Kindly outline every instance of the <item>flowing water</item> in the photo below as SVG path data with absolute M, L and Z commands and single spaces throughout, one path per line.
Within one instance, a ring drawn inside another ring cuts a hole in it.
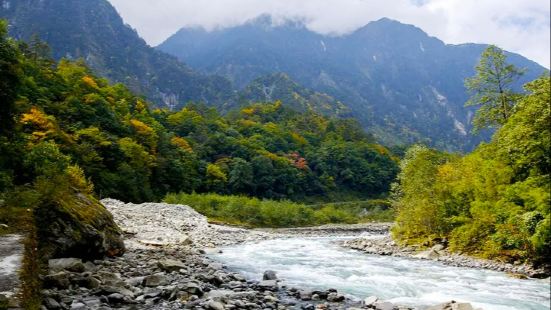
M 550 309 L 550 286 L 549 279 L 543 280 L 530 279 L 526 280 L 512 278 L 504 273 L 477 269 L 446 266 L 437 262 L 366 254 L 342 248 L 333 242 L 345 237 L 325 237 L 321 238 L 299 238 L 271 240 L 222 248 L 223 252 L 210 256 L 251 279 L 259 280 L 265 270 L 274 270 L 287 286 L 293 287 L 317 289 L 334 288 L 352 298 L 361 299 L 373 295 L 396 304 L 412 306 L 422 309 L 427 306 L 452 300 L 468 302 L 484 310 L 503 309 Z

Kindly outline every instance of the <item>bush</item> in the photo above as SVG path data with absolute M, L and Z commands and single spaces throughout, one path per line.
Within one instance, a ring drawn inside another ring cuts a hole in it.
M 354 223 L 358 222 L 359 218 L 356 214 L 346 209 L 340 208 L 330 205 L 319 207 L 311 207 L 306 205 L 285 200 L 279 201 L 246 197 L 247 196 L 226 196 L 215 194 L 192 194 L 181 193 L 177 194 L 169 194 L 165 197 L 164 202 L 174 204 L 184 204 L 190 206 L 200 213 L 206 216 L 211 220 L 231 224 L 252 227 L 292 227 L 321 225 L 331 223 Z

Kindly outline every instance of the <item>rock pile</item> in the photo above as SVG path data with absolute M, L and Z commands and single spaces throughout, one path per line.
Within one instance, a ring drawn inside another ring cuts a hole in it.
M 524 275 L 530 277 L 536 277 L 545 276 L 546 272 L 543 270 L 536 269 L 531 266 L 522 264 L 518 265 L 511 264 L 495 261 L 480 259 L 464 255 L 452 253 L 446 248 L 445 244 L 435 244 L 432 248 L 421 251 L 415 247 L 401 247 L 394 242 L 389 235 L 384 235 L 379 238 L 365 237 L 348 240 L 341 242 L 342 246 L 371 254 L 396 256 L 438 261 L 450 266 L 495 270 L 496 271 L 507 272 L 518 275 Z

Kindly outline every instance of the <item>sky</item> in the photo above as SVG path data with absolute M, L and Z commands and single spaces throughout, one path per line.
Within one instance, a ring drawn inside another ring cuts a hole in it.
M 470 43 L 483 43 L 494 44 L 506 50 L 518 53 L 550 69 L 550 1 L 546 0 L 109 0 L 119 12 L 127 24 L 136 29 L 141 36 L 152 46 L 158 45 L 182 27 L 199 26 L 209 30 L 239 25 L 263 14 L 269 14 L 280 19 L 298 19 L 305 20 L 308 28 L 321 34 L 340 35 L 349 33 L 371 21 L 386 17 L 417 26 L 429 34 L 451 44 Z

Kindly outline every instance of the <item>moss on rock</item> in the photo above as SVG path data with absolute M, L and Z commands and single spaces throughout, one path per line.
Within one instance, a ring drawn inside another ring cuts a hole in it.
M 89 195 L 77 193 L 66 195 L 61 199 L 45 202 L 37 206 L 34 212 L 38 234 L 39 246 L 43 256 L 50 258 L 69 257 L 75 257 L 87 260 L 102 258 L 106 256 L 113 256 L 122 255 L 125 250 L 121 231 L 115 223 L 111 214 L 94 198 Z

